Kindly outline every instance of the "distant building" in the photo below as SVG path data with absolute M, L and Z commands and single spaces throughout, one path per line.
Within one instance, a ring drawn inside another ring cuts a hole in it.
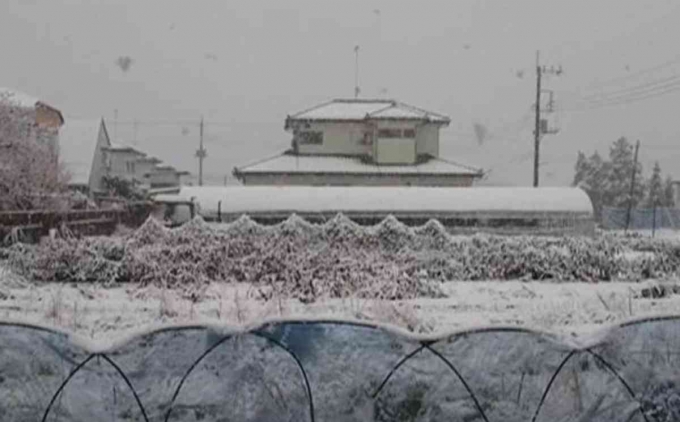
M 182 176 L 188 176 L 190 172 L 180 171 L 171 166 L 156 166 L 153 171 L 147 174 L 147 182 L 150 189 L 169 188 L 184 185 Z
M 159 187 L 179 187 L 182 183 L 181 176 L 189 173 L 176 170 L 172 166 L 163 165 L 160 159 L 150 156 L 135 147 L 111 141 L 104 120 L 69 120 L 62 128 L 59 135 L 59 158 L 70 175 L 70 186 L 87 194 L 91 197 L 95 197 L 105 194 L 104 176 L 115 177 L 133 182 L 142 189 L 147 190 Z
M 101 192 L 104 188 L 102 181 L 103 177 L 107 172 L 106 150 L 111 144 L 107 130 L 103 119 L 99 120 L 69 120 L 61 129 L 59 135 L 59 159 L 70 175 L 69 185 L 73 188 L 93 196 Z
M 284 128 L 292 134 L 291 148 L 277 156 L 234 169 L 234 174 L 244 185 L 303 185 L 332 186 L 367 185 L 390 186 L 471 186 L 482 174 L 481 170 L 441 158 L 439 154 L 439 130 L 450 124 L 450 118 L 393 100 L 337 99 L 287 117 Z
M 134 181 L 143 189 L 152 189 L 182 186 L 182 176 L 190 174 L 184 171 L 180 171 L 169 165 L 161 165 L 162 161 L 155 157 L 151 157 L 137 148 L 119 143 L 114 143 L 105 149 L 107 157 L 107 175 L 114 176 L 127 180 Z
M 27 112 L 31 120 L 33 120 L 39 130 L 37 132 L 37 140 L 46 144 L 56 153 L 58 146 L 58 136 L 60 127 L 64 124 L 64 119 L 62 113 L 57 109 L 41 101 L 26 94 L 7 88 L 0 88 L 0 105 L 20 110 Z
M 113 143 L 105 149 L 106 155 L 106 174 L 112 176 L 131 181 L 135 181 L 142 185 L 144 178 L 144 173 L 138 170 L 144 169 L 145 165 L 139 166 L 139 162 L 147 158 L 145 153 L 131 146 L 120 143 Z

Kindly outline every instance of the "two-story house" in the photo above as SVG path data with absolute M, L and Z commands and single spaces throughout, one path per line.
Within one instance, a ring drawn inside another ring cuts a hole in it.
M 285 128 L 292 136 L 290 149 L 275 157 L 234 169 L 234 174 L 244 185 L 287 185 L 348 186 L 352 185 L 407 186 L 470 186 L 483 175 L 480 170 L 441 158 L 439 154 L 439 131 L 450 124 L 450 118 L 393 100 L 337 99 L 286 117 Z

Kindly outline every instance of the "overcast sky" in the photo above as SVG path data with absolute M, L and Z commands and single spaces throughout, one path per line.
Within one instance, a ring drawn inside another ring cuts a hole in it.
M 206 163 L 207 181 L 220 184 L 233 167 L 278 153 L 290 145 L 290 137 L 283 129 L 285 116 L 329 99 L 354 95 L 354 45 L 360 45 L 360 83 L 363 97 L 390 97 L 450 116 L 453 123 L 441 133 L 442 156 L 489 170 L 492 183 L 527 185 L 532 181 L 532 104 L 535 98 L 535 53 L 540 50 L 543 64 L 563 66 L 562 76 L 544 78 L 544 87 L 554 90 L 558 112 L 550 116 L 560 133 L 543 138 L 541 177 L 544 185 L 570 184 L 577 150 L 607 152 L 610 143 L 622 136 L 642 142 L 640 155 L 647 174 L 657 159 L 665 172 L 680 179 L 680 121 L 678 115 L 680 68 L 680 1 L 674 0 L 521 0 L 362 1 L 282 0 L 259 1 L 145 0 L 88 1 L 44 0 L 0 0 L 0 85 L 28 93 L 61 109 L 67 119 L 106 117 L 110 133 L 192 173 L 197 173 L 196 151 L 200 116 L 205 116 L 208 157 Z M 488 128 L 488 137 L 480 146 L 472 130 L 475 122 Z M 119 56 L 133 59 L 126 71 L 117 62 Z M 118 110 L 118 126 L 113 127 L 114 110 Z M 133 120 L 139 120 L 135 138 Z

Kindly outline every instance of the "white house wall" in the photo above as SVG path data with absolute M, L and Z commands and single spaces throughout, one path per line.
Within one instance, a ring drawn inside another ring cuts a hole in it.
M 428 175 L 415 173 L 411 174 L 382 174 L 378 175 L 350 174 L 262 174 L 251 174 L 243 176 L 242 183 L 247 186 L 284 186 L 288 185 L 299 186 L 434 186 L 457 187 L 469 187 L 473 185 L 474 175 Z
M 304 130 L 323 132 L 323 141 L 322 145 L 304 144 L 299 145 L 299 151 L 303 154 L 331 154 L 356 155 L 371 154 L 371 146 L 362 143 L 364 134 L 367 130 L 366 125 L 359 123 L 312 123 L 309 128 L 305 128 Z
M 416 133 L 416 139 L 417 145 L 416 150 L 418 155 L 428 154 L 434 157 L 439 157 L 439 126 L 435 124 L 426 124 L 418 127 Z
M 136 161 L 140 154 L 126 151 L 109 151 L 108 155 L 110 158 L 110 167 L 107 173 L 111 176 L 115 176 L 129 180 L 135 178 L 139 180 L 142 180 L 137 171 L 137 165 Z M 126 163 L 135 161 L 135 172 L 128 172 Z
M 153 162 L 146 160 L 148 161 L 139 160 L 141 161 L 137 161 L 135 169 L 136 178 L 144 185 L 149 185 L 149 178 L 145 175 L 154 173 L 155 169 L 155 165 Z
M 417 125 L 415 121 L 401 120 L 377 120 L 377 129 L 416 129 Z
M 413 164 L 416 160 L 416 143 L 415 139 L 401 138 L 379 138 L 377 141 L 377 155 L 375 158 L 376 162 L 380 164 Z
M 377 159 L 378 149 L 376 141 L 373 145 L 364 143 L 364 134 L 371 131 L 374 135 L 374 139 L 377 138 L 377 131 L 384 128 L 393 129 L 416 129 L 416 148 L 415 153 L 419 155 L 428 154 L 435 157 L 439 157 L 439 126 L 435 124 L 420 124 L 410 121 L 378 120 L 374 127 L 363 123 L 349 123 L 321 122 L 313 123 L 303 130 L 323 132 L 323 141 L 322 145 L 304 144 L 299 144 L 299 153 L 307 154 L 371 155 Z M 403 160 L 394 162 L 414 162 L 409 151 Z M 393 162 L 391 158 L 377 160 L 381 162 Z

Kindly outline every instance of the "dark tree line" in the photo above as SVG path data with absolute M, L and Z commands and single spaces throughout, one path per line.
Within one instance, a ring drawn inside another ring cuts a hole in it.
M 623 136 L 613 143 L 609 150 L 609 156 L 606 160 L 596 151 L 589 157 L 579 150 L 576 163 L 574 179 L 572 184 L 581 188 L 588 194 L 593 204 L 596 216 L 600 218 L 603 207 L 625 208 L 630 204 L 634 207 L 646 208 L 674 206 L 672 178 L 668 176 L 664 177 L 657 161 L 649 178 L 643 178 L 643 166 L 639 162 L 635 166 L 634 157 L 634 146 Z M 631 187 L 632 175 L 635 170 L 635 184 L 631 195 Z

